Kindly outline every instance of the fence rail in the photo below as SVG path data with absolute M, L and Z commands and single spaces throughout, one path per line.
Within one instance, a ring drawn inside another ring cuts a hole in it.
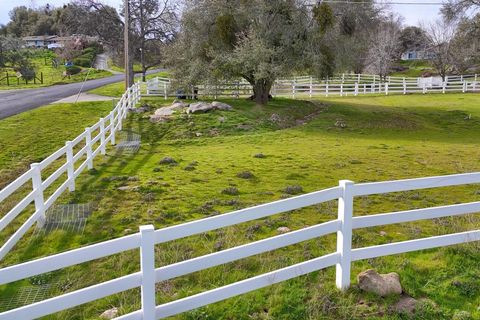
M 107 143 L 115 144 L 115 133 L 122 129 L 122 121 L 126 116 L 128 108 L 134 107 L 140 98 L 140 84 L 136 83 L 126 91 L 116 106 L 107 117 L 102 118 L 92 126 L 86 128 L 84 132 L 71 141 L 67 141 L 65 146 L 56 151 L 39 163 L 32 163 L 30 169 L 0 191 L 0 204 L 30 181 L 32 185 L 27 194 L 9 211 L 0 218 L 0 232 L 8 226 L 34 202 L 34 211 L 29 217 L 3 244 L 0 248 L 0 261 L 5 256 L 31 227 L 36 223 L 42 225 L 45 221 L 45 213 L 66 190 L 75 191 L 75 180 L 84 170 L 93 168 L 93 159 L 100 154 L 105 154 Z M 65 162 L 45 179 L 42 179 L 42 171 L 44 174 L 57 161 L 63 158 Z M 66 179 L 48 196 L 44 191 L 66 175 Z M 84 160 L 77 166 L 79 160 Z
M 0 313 L 0 319 L 30 319 L 44 316 L 134 288 L 141 288 L 141 309 L 116 319 L 161 319 L 245 293 L 328 267 L 336 265 L 336 286 L 343 291 L 350 286 L 350 268 L 353 261 L 476 241 L 480 241 L 480 230 L 470 231 L 380 245 L 352 249 L 352 230 L 361 228 L 467 214 L 480 212 L 480 202 L 474 202 L 363 216 L 353 216 L 354 197 L 403 191 L 480 183 L 480 172 L 456 175 L 356 184 L 347 180 L 341 181 L 336 187 L 182 224 L 156 230 L 151 226 L 141 226 L 139 232 L 135 234 L 0 269 L 0 285 L 101 258 L 132 249 L 140 249 L 140 271 L 49 299 Z M 187 260 L 156 268 L 154 261 L 155 245 L 225 227 L 333 200 L 338 200 L 338 218 L 331 221 Z M 333 233 L 337 233 L 337 250 L 326 255 L 214 289 L 157 306 L 155 300 L 155 283 L 195 272 Z
M 441 77 L 416 78 L 388 77 L 382 80 L 379 76 L 362 74 L 342 74 L 327 80 L 318 80 L 311 76 L 295 77 L 291 79 L 282 79 L 276 80 L 271 89 L 272 96 L 288 96 L 294 99 L 298 97 L 333 96 L 354 96 L 372 94 L 407 94 L 418 93 L 425 94 L 429 93 L 480 92 L 480 80 L 478 75 L 447 76 L 444 82 Z M 147 95 L 155 95 L 162 96 L 166 99 L 171 96 L 180 97 L 190 97 L 205 96 L 209 97 L 228 96 L 233 97 L 248 96 L 253 94 L 252 86 L 244 80 L 233 82 L 206 84 L 202 84 L 189 89 L 186 91 L 176 89 L 168 78 L 153 78 L 147 82 Z

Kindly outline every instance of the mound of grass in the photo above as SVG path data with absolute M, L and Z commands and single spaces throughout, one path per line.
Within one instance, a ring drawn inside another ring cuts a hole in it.
M 73 235 L 60 230 L 32 241 L 27 236 L 1 263 L 7 265 L 134 232 L 144 223 L 160 228 L 283 198 L 285 186 L 300 186 L 303 193 L 335 186 L 342 179 L 364 182 L 479 171 L 478 142 L 480 135 L 480 95 L 470 94 L 349 97 L 324 99 L 309 102 L 276 98 L 267 107 L 260 107 L 247 100 L 223 100 L 233 106 L 233 111 L 218 111 L 190 116 L 179 114 L 166 123 L 151 123 L 145 114 L 132 114 L 123 127 L 142 136 L 142 146 L 137 154 L 115 154 L 111 148 L 108 156 L 95 162 L 96 172 L 80 175 L 77 191 L 60 199 L 65 203 L 97 203 L 97 210 L 90 216 L 83 235 Z M 387 311 L 397 298 L 391 297 L 384 299 L 362 293 L 354 286 L 344 294 L 335 289 L 335 268 L 314 273 L 174 317 L 182 319 L 404 319 Z M 470 313 L 474 319 L 479 317 L 478 264 L 480 253 L 478 243 L 389 256 L 355 262 L 352 266 L 352 283 L 359 271 L 375 267 L 380 273 L 399 272 L 405 293 L 423 301 L 417 316 L 421 319 L 450 319 L 462 311 Z M 337 203 L 333 201 L 174 241 L 157 246 L 157 267 L 276 235 L 279 226 L 295 230 L 334 219 L 337 215 Z M 336 236 L 330 235 L 157 284 L 157 303 L 164 303 L 336 251 Z M 470 185 L 355 198 L 355 216 L 474 201 L 478 201 L 479 186 Z M 353 231 L 353 247 L 363 247 L 474 229 L 480 222 L 478 215 L 383 226 Z M 52 273 L 49 280 L 65 284 L 66 292 L 137 271 L 139 267 L 138 251 L 131 251 Z M 123 314 L 139 308 L 139 290 L 132 290 L 53 315 L 51 319 L 71 319 L 94 318 L 114 305 Z M 13 295 L 30 280 L 0 287 L 0 296 Z M 255 173 L 255 179 L 237 179 L 236 174 L 250 170 Z M 148 99 L 149 104 L 159 107 L 172 102 L 161 99 Z M 158 164 L 168 155 L 180 165 L 174 166 Z M 269 120 L 273 112 L 285 120 L 279 124 Z M 339 118 L 349 125 L 342 129 L 334 125 Z M 6 145 L 14 144 L 16 137 L 7 136 Z M 194 162 L 198 164 L 193 171 L 183 170 Z M 309 119 L 305 125 L 296 125 L 298 119 Z M 117 192 L 120 186 L 130 187 L 128 192 Z M 239 129 L 239 124 L 249 124 L 250 130 Z M 268 156 L 261 159 L 253 156 L 260 153 Z M 216 136 L 208 133 L 214 128 L 218 130 Z M 219 116 L 226 119 L 219 124 Z M 226 189 L 238 191 L 222 193 Z

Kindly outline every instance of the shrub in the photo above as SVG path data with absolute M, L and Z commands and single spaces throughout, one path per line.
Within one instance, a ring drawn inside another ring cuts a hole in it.
M 74 65 L 80 66 L 83 67 L 91 67 L 92 62 L 93 61 L 89 59 L 82 56 L 74 59 L 73 60 Z
M 72 66 L 66 67 L 67 74 L 72 75 L 73 75 L 77 74 L 81 72 L 81 68 L 77 66 L 73 65 L 75 66 Z

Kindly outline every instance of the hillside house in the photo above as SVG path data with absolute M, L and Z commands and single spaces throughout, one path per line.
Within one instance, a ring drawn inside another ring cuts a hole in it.
M 89 42 L 93 42 L 99 40 L 95 37 L 87 36 L 83 35 L 61 36 L 54 35 L 48 36 L 29 36 L 21 38 L 25 41 L 27 48 L 46 48 L 51 49 L 64 47 L 66 43 L 72 41 L 74 42 L 81 38 L 86 40 Z

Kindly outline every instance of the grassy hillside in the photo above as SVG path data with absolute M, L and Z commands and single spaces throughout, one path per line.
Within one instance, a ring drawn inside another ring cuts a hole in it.
M 166 123 L 151 123 L 143 113 L 130 116 L 123 129 L 142 134 L 142 145 L 138 154 L 122 154 L 111 148 L 107 157 L 95 160 L 96 169 L 80 177 L 77 192 L 64 196 L 62 203 L 93 203 L 97 206 L 81 236 L 61 231 L 31 240 L 26 237 L 2 264 L 7 265 L 136 232 L 141 224 L 152 224 L 160 228 L 337 185 L 341 179 L 363 182 L 479 171 L 480 96 L 472 94 L 379 96 L 322 99 L 309 102 L 284 99 L 275 100 L 264 108 L 243 100 L 224 100 L 234 106 L 234 111 L 220 111 L 189 116 L 181 114 Z M 344 295 L 334 288 L 334 267 L 181 315 L 172 319 L 405 319 L 404 316 L 389 312 L 389 305 L 395 301 L 395 296 L 383 299 L 363 294 L 354 286 Z M 479 245 L 472 244 L 359 261 L 353 264 L 352 281 L 357 273 L 368 268 L 375 268 L 381 272 L 399 272 L 406 293 L 422 301 L 417 319 L 450 319 L 461 310 L 469 311 L 474 319 L 480 319 Z M 286 226 L 292 231 L 336 218 L 336 201 L 219 230 L 157 246 L 157 266 L 163 265 L 276 235 L 276 228 Z M 157 303 L 166 302 L 335 251 L 335 236 L 331 235 L 157 284 Z M 57 282 L 56 293 L 67 292 L 138 270 L 138 251 L 125 253 L 1 287 L 0 296 L 13 295 L 23 285 Z M 356 198 L 355 216 L 478 200 L 479 187 L 474 185 Z M 472 215 L 358 230 L 354 232 L 354 247 L 380 244 L 478 228 L 480 221 L 478 216 Z M 72 309 L 47 318 L 56 319 L 94 319 L 109 307 L 118 306 L 122 314 L 139 308 L 139 290 L 133 290 Z M 163 104 L 163 99 L 143 101 L 155 108 Z M 5 145 L 10 146 L 17 138 L 3 134 Z M 161 160 L 168 156 L 177 162 L 165 165 Z M 125 192 L 117 189 L 126 186 L 132 187 Z M 0 129 L 6 125 L 0 120 Z M 39 147 L 47 142 L 38 141 Z

